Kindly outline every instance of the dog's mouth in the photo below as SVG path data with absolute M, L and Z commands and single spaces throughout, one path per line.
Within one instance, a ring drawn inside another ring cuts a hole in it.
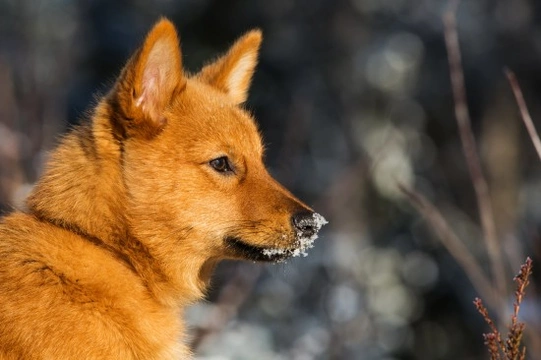
M 277 246 L 275 241 L 272 246 L 267 246 L 259 244 L 253 244 L 239 236 L 228 236 L 224 238 L 225 245 L 231 252 L 234 257 L 249 260 L 263 262 L 283 262 L 288 258 L 301 256 L 305 257 L 309 254 L 306 252 L 314 246 L 314 242 L 318 237 L 318 233 L 321 227 L 328 222 L 320 215 L 315 212 L 312 216 L 310 229 L 298 228 L 294 235 L 289 236 L 285 234 L 281 234 L 282 242 L 289 237 L 296 239 L 291 245 Z
M 316 231 L 315 233 L 308 237 L 297 238 L 293 247 L 269 247 L 258 245 L 250 244 L 238 237 L 226 237 L 225 242 L 235 255 L 244 259 L 261 262 L 274 262 L 276 263 L 283 262 L 289 258 L 301 256 L 305 257 L 308 255 L 307 250 L 313 247 L 315 240 L 318 236 Z
M 230 249 L 234 252 L 236 256 L 242 257 L 243 259 L 261 262 L 283 262 L 289 257 L 288 252 L 293 250 L 287 249 L 273 248 L 250 244 L 237 237 L 225 237 L 225 242 Z

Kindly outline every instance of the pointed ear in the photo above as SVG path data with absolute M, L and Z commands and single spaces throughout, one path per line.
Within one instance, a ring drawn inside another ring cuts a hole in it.
M 179 40 L 174 25 L 165 18 L 156 23 L 152 30 L 147 35 L 143 45 L 139 48 L 129 61 L 118 80 L 113 95 L 115 110 L 120 110 L 122 114 L 120 121 L 124 136 L 132 136 L 138 133 L 147 137 L 151 137 L 163 129 L 166 124 L 166 120 L 163 115 L 165 108 L 169 105 L 175 94 L 185 86 L 185 80 L 182 69 L 181 54 L 179 46 Z
M 224 92 L 237 104 L 245 102 L 247 98 L 247 92 L 249 88 L 256 64 L 260 45 L 262 40 L 262 34 L 260 30 L 252 30 L 237 40 L 227 53 L 213 62 L 205 66 L 198 74 L 197 78 L 215 87 Z

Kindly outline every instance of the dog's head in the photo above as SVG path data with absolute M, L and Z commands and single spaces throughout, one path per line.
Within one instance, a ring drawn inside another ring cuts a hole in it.
M 168 20 L 160 20 L 150 32 L 141 48 L 132 56 L 107 99 L 114 130 L 123 147 L 122 170 L 129 201 L 127 213 L 136 234 L 151 240 L 151 247 L 185 256 L 246 259 L 258 261 L 278 261 L 304 253 L 312 244 L 325 220 L 275 181 L 268 173 L 263 163 L 264 148 L 256 125 L 250 114 L 239 106 L 245 101 L 256 63 L 261 39 L 260 30 L 251 31 L 239 39 L 224 56 L 207 65 L 197 74 L 190 76 L 183 71 L 179 41 L 174 27 Z

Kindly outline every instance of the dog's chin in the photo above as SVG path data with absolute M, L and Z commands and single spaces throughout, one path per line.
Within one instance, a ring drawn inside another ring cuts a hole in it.
M 295 248 L 286 248 L 266 247 L 264 246 L 251 244 L 238 237 L 226 237 L 224 240 L 227 247 L 233 254 L 234 258 L 240 258 L 246 260 L 261 262 L 272 262 L 276 263 L 283 262 L 287 259 L 295 255 L 299 250 Z

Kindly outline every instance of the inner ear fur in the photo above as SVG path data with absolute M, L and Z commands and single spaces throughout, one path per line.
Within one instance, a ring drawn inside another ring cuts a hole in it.
M 186 80 L 183 74 L 179 39 L 174 25 L 168 19 L 161 19 L 154 26 L 145 39 L 144 43 L 132 56 L 123 70 L 112 93 L 113 112 L 117 115 L 117 124 L 123 136 L 138 136 L 151 137 L 158 133 L 166 126 L 167 120 L 162 114 L 176 94 L 184 88 Z
M 226 53 L 213 62 L 205 66 L 196 76 L 200 80 L 215 87 L 219 90 L 227 94 L 234 103 L 240 104 L 246 101 L 248 92 L 257 62 L 259 50 L 262 39 L 262 33 L 258 28 L 247 33 L 236 41 Z

